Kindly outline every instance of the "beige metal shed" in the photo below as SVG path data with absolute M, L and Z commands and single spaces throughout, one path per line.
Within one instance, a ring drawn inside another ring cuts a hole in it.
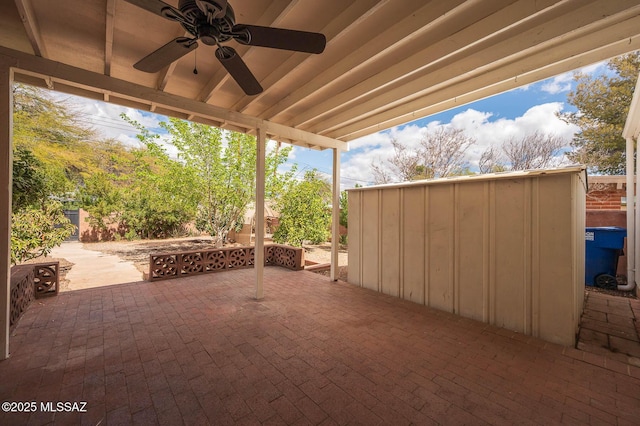
M 564 345 L 573 345 L 583 305 L 584 291 L 585 244 L 584 240 L 586 177 L 584 167 L 562 168 L 431 180 L 354 189 L 349 191 L 349 282 L 407 300 Z

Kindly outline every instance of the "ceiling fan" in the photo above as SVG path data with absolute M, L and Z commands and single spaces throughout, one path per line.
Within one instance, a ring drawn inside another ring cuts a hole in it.
M 178 22 L 193 37 L 178 37 L 143 58 L 134 65 L 136 69 L 151 73 L 157 72 L 198 47 L 198 39 L 207 45 L 217 45 L 216 57 L 247 95 L 255 95 L 261 93 L 263 89 L 260 84 L 233 47 L 222 44 L 232 39 L 242 44 L 318 54 L 323 52 L 326 44 L 326 39 L 323 34 L 310 32 L 244 24 L 236 24 L 233 10 L 226 0 L 180 0 L 177 9 L 160 0 L 126 0 L 127 2 L 170 20 Z

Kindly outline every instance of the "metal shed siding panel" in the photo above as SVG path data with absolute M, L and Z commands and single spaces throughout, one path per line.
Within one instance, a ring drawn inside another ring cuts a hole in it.
M 493 297 L 491 301 L 492 312 L 492 323 L 498 326 L 517 331 L 524 332 L 524 313 L 525 255 L 525 248 L 523 244 L 525 237 L 525 184 L 524 180 L 496 181 L 495 196 L 495 251 L 490 255 L 495 256 L 495 278 L 492 291 Z
M 379 263 L 385 260 L 380 256 L 379 249 L 379 229 L 380 225 L 379 208 L 379 195 L 381 191 L 370 191 L 362 193 L 362 213 L 361 217 L 362 225 L 362 244 L 360 249 L 362 253 L 362 268 L 361 272 L 362 280 L 361 285 L 366 288 L 379 291 Z
M 401 234 L 400 229 L 401 224 L 400 215 L 400 189 L 395 188 L 385 191 L 381 191 L 381 248 L 381 275 L 380 288 L 383 293 L 397 297 L 400 296 L 400 238 Z
M 429 298 L 429 306 L 449 312 L 454 312 L 453 262 L 454 238 L 454 185 L 443 185 L 430 188 L 429 195 L 429 214 L 427 234 L 428 254 L 428 267 L 427 272 L 429 285 L 426 290 Z
M 561 213 L 572 210 L 572 183 L 571 176 L 554 176 L 539 179 L 539 184 L 541 196 L 539 200 L 539 247 L 545 247 L 539 252 L 538 313 L 538 332 L 534 334 L 545 337 L 555 339 L 573 332 L 574 301 L 572 283 L 572 268 L 563 266 L 572 264 L 572 246 L 574 242 L 572 228 L 572 216 Z
M 362 192 L 350 192 L 348 195 L 348 242 L 349 246 L 348 255 L 348 281 L 354 284 L 361 285 L 361 259 L 362 237 L 361 229 L 362 223 L 362 211 L 361 207 L 362 197 Z
M 403 277 L 403 297 L 404 299 L 423 304 L 425 295 L 425 215 L 425 187 L 415 187 L 413 188 L 404 188 L 403 191 L 401 211 L 402 209 L 403 235 L 402 242 L 403 252 L 401 257 Z
M 484 229 L 488 227 L 488 220 L 485 216 L 485 205 L 488 201 L 485 197 L 485 187 L 489 187 L 487 182 L 482 183 L 472 183 L 465 185 L 457 185 L 457 196 L 458 200 L 456 212 L 457 231 L 456 236 L 457 257 L 456 262 L 456 290 L 457 306 L 456 313 L 466 317 L 482 321 L 484 317 L 484 303 L 485 270 L 488 259 L 483 254 L 487 236 Z

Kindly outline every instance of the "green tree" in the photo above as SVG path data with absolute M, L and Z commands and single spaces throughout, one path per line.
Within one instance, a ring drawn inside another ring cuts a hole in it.
M 226 242 L 228 232 L 241 226 L 247 206 L 255 197 L 256 140 L 253 136 L 235 132 L 224 132 L 218 128 L 171 118 L 168 123 L 163 123 L 163 127 L 168 131 L 171 137 L 171 142 L 178 150 L 179 159 L 194 172 L 195 181 L 192 187 L 199 197 L 199 201 L 196 225 L 199 230 L 207 232 L 213 237 L 217 247 Z M 277 198 L 291 176 L 291 172 L 284 174 L 278 173 L 278 167 L 285 162 L 292 148 L 270 150 L 266 156 L 265 168 L 266 180 L 266 193 L 268 197 Z
M 120 196 L 113 192 L 113 205 L 120 208 L 121 223 L 128 229 L 127 237 L 164 238 L 174 234 L 195 217 L 198 200 L 197 194 L 194 190 L 196 182 L 193 170 L 180 161 L 171 158 L 163 147 L 158 143 L 159 135 L 151 132 L 135 121 L 123 115 L 123 119 L 138 129 L 138 137 L 144 148 L 132 150 L 133 157 L 129 164 L 130 172 L 120 176 L 118 180 L 122 188 L 119 192 Z
M 593 172 L 608 174 L 625 174 L 625 141 L 622 135 L 640 66 L 640 55 L 638 52 L 614 58 L 608 62 L 608 68 L 613 72 L 595 77 L 578 72 L 573 78 L 577 83 L 576 89 L 568 94 L 567 101 L 577 108 L 577 112 L 563 113 L 559 115 L 567 122 L 577 125 L 581 130 L 574 135 L 572 143 L 575 151 L 566 155 L 573 161 L 584 164 Z
M 104 172 L 100 172 L 91 176 L 85 180 L 85 184 L 79 192 L 80 203 L 83 209 L 87 211 L 90 225 L 104 233 L 113 224 L 120 223 L 123 209 L 123 189 L 119 187 L 116 183 L 118 179 L 116 175 Z
M 58 202 L 48 199 L 46 178 L 43 174 L 40 163 L 27 149 L 20 147 L 15 150 L 13 164 L 13 188 L 12 211 L 11 246 L 11 263 L 16 264 L 37 257 L 48 254 L 52 248 L 58 245 L 74 232 L 75 228 L 63 214 L 62 205 Z
M 60 203 L 52 200 L 50 196 L 64 191 L 67 187 L 65 180 L 56 180 L 56 173 L 51 173 L 44 160 L 51 160 L 45 155 L 41 155 L 41 147 L 49 143 L 63 143 L 65 138 L 80 137 L 87 134 L 82 130 L 74 127 L 63 109 L 47 98 L 34 88 L 22 85 L 13 85 L 14 103 L 14 134 L 12 203 L 11 254 L 11 264 L 18 263 L 47 254 L 69 236 L 75 228 L 65 217 Z
M 341 191 L 339 203 L 340 208 L 339 219 L 339 223 L 346 228 L 348 228 L 348 191 Z M 347 235 L 341 235 L 340 239 L 340 243 L 346 245 L 347 243 Z M 356 183 L 354 188 L 361 188 L 363 185 Z
M 348 191 L 341 191 L 339 203 L 340 207 L 339 223 L 346 228 L 348 225 Z
M 279 225 L 273 236 L 274 241 L 281 243 L 287 243 L 297 246 L 301 246 L 305 240 L 315 244 L 326 241 L 328 237 L 331 218 L 329 206 L 331 191 L 328 183 L 319 176 L 316 169 L 305 173 L 304 179 L 300 181 L 292 181 L 287 185 L 287 190 L 279 200 L 278 205 L 280 214 Z
M 86 142 L 97 139 L 93 129 L 76 118 L 76 114 L 69 103 L 62 100 L 54 100 L 46 90 L 22 84 L 14 84 L 13 89 L 13 140 L 15 149 L 27 149 L 39 160 L 41 169 L 47 177 L 47 184 L 50 195 L 62 195 L 75 190 L 77 183 L 82 181 L 83 177 L 88 175 L 93 171 L 84 166 L 91 160 L 92 146 Z
M 340 208 L 339 217 L 339 224 L 343 227 L 348 228 L 348 191 L 341 191 L 340 196 L 339 204 Z M 347 244 L 347 235 L 340 235 L 340 244 Z M 355 185 L 358 187 L 358 184 Z
M 85 125 L 77 118 L 68 102 L 61 100 L 53 100 L 47 91 L 31 86 L 20 84 L 13 85 L 14 131 L 14 143 L 31 145 L 43 142 L 56 143 L 63 145 L 72 145 L 81 141 L 86 141 L 96 135 L 90 127 Z
M 11 242 L 11 264 L 17 264 L 41 256 L 47 255 L 56 246 L 60 245 L 68 236 L 72 234 L 75 228 L 64 215 L 61 203 L 53 200 L 47 200 L 39 207 L 30 206 L 13 212 L 12 217 Z
M 44 176 L 41 164 L 29 150 L 23 147 L 17 147 L 13 153 L 13 164 L 12 177 L 13 181 L 12 192 L 12 209 L 16 211 L 24 209 L 28 207 L 36 205 L 46 199 L 47 195 L 47 190 L 46 177 Z

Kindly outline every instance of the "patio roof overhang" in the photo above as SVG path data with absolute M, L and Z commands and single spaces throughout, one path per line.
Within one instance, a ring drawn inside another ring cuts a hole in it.
M 65 0 L 55 1 L 19 0 L 4 2 L 0 20 L 0 200 L 0 314 L 0 360 L 8 355 L 9 256 L 11 179 L 11 83 L 17 81 L 258 135 L 258 151 L 263 153 L 266 137 L 318 149 L 333 148 L 334 211 L 339 194 L 339 151 L 346 149 L 351 140 L 640 48 L 640 0 L 442 0 L 420 1 L 394 0 L 250 0 L 231 0 L 237 22 L 323 32 L 329 42 L 320 56 L 232 44 L 265 90 L 257 96 L 246 96 L 213 55 L 213 48 L 204 45 L 157 73 L 149 74 L 134 69 L 132 64 L 170 40 L 186 34 L 179 25 L 120 0 Z M 264 173 L 264 162 L 257 161 L 258 176 Z M 258 182 L 257 199 L 258 205 L 264 194 Z M 334 238 L 337 230 L 337 216 L 334 212 Z M 178 0 L 166 0 L 170 4 L 177 7 Z
M 320 138 L 309 142 L 308 134 L 344 142 L 640 48 L 640 2 L 636 0 L 518 0 L 443 0 L 421 1 L 391 0 L 341 0 L 307 1 L 231 0 L 237 22 L 323 32 L 328 40 L 324 53 L 317 55 L 246 46 L 231 42 L 266 90 L 257 96 L 246 96 L 212 54 L 215 48 L 201 44 L 196 57 L 192 52 L 155 75 L 133 69 L 133 63 L 175 37 L 185 35 L 181 26 L 122 0 L 65 0 L 53 2 L 17 0 L 5 3 L 0 19 L 0 47 L 0 56 L 21 57 L 14 74 L 15 80 L 170 115 L 251 132 L 262 122 L 279 128 L 269 134 L 300 145 L 324 148 L 340 144 Z M 184 102 L 181 106 L 161 102 L 169 97 Z M 177 5 L 178 0 L 167 0 L 168 4 Z M 200 73 L 193 74 L 194 64 Z

